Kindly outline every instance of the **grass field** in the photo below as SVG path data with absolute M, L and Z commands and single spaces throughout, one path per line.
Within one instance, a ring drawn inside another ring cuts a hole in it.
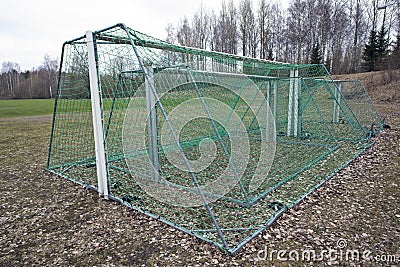
M 28 116 L 49 115 L 53 114 L 54 104 L 54 99 L 34 99 L 36 100 L 29 99 L 17 100 L 0 100 L 0 118 L 6 118 L 15 117 Z
M 357 266 L 398 266 L 399 262 L 393 261 L 394 257 L 400 258 L 400 179 L 400 102 L 397 97 L 400 85 L 400 78 L 385 84 L 368 83 L 368 89 L 378 109 L 392 129 L 385 130 L 374 139 L 374 145 L 288 213 L 284 214 L 275 224 L 245 246 L 243 250 L 231 258 L 212 245 L 189 236 L 173 228 L 114 202 L 102 200 L 94 193 L 64 179 L 43 173 L 46 161 L 51 126 L 52 100 L 0 100 L 0 266 L 269 266 L 310 266 L 311 261 L 282 261 L 277 259 L 277 251 L 270 260 L 270 251 L 284 250 L 302 253 L 305 249 L 314 250 L 318 253 L 329 248 L 338 250 L 338 240 L 345 240 L 344 253 L 348 250 L 361 252 L 370 251 L 371 259 L 355 259 L 338 258 L 332 262 L 314 261 L 312 265 Z M 382 76 L 378 72 L 369 75 Z

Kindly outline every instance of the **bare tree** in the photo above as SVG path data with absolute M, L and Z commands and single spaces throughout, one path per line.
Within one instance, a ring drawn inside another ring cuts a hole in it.
M 166 43 L 167 42 L 171 44 L 175 44 L 176 38 L 176 36 L 175 29 L 172 23 L 169 23 L 166 28 L 167 35 L 166 39 Z
M 197 12 L 196 12 L 193 18 L 192 23 L 193 44 L 194 46 L 202 49 L 206 49 L 207 47 L 209 37 L 209 35 L 210 37 L 208 24 L 210 19 L 208 14 L 202 4 L 200 8 Z
M 257 56 L 257 52 L 259 44 L 259 35 L 257 29 L 257 23 L 255 19 L 254 18 L 254 13 L 251 7 L 250 12 L 251 16 L 249 20 L 248 39 L 248 48 L 249 56 L 256 58 Z
M 220 36 L 219 20 L 218 18 L 214 11 L 212 11 L 209 18 L 209 28 L 208 30 L 210 35 L 209 38 L 209 48 L 213 51 L 221 51 L 220 46 L 220 41 L 221 43 Z
M 378 15 L 379 0 L 371 0 L 373 1 L 369 1 L 369 5 L 367 9 L 368 18 L 369 18 L 368 20 L 370 24 L 369 25 L 370 30 L 378 31 L 377 30 L 378 19 L 379 13 Z
M 271 29 L 272 41 L 271 46 L 269 50 L 269 59 L 273 60 L 273 52 L 275 52 L 275 60 L 287 61 L 287 43 L 286 34 L 287 30 L 286 25 L 286 19 L 281 8 L 279 4 L 273 4 L 271 7 Z
M 237 11 L 233 0 L 230 0 L 227 5 L 224 0 L 222 3 L 221 9 L 218 16 L 212 13 L 210 22 L 211 26 L 212 43 L 211 47 L 214 47 L 216 51 L 226 52 L 227 53 L 236 54 L 237 52 L 238 35 L 237 30 Z
M 294 0 L 289 7 L 288 12 L 288 30 L 287 32 L 288 44 L 290 51 L 289 58 L 292 62 L 301 63 L 303 60 L 303 52 L 306 45 L 306 38 L 308 34 L 307 28 L 307 3 L 302 0 Z
M 292 0 L 287 11 L 283 10 L 279 4 L 274 4 L 266 0 L 258 0 L 257 5 L 254 9 L 251 0 L 241 0 L 236 8 L 233 0 L 222 1 L 221 9 L 205 13 L 203 7 L 195 14 L 190 25 L 184 19 L 178 28 L 177 34 L 179 43 L 219 51 L 235 54 L 239 52 L 244 55 L 294 63 L 310 63 L 312 48 L 319 44 L 322 58 L 327 66 L 333 73 L 351 72 L 360 71 L 362 49 L 368 38 L 368 34 L 371 29 L 382 28 L 380 24 L 384 12 L 379 12 L 378 4 L 388 4 L 384 23 L 389 34 L 396 30 L 399 37 L 400 35 L 399 3 L 386 0 Z
M 237 54 L 237 44 L 238 40 L 237 25 L 236 21 L 237 19 L 237 11 L 233 1 L 232 0 L 227 3 L 224 1 L 222 1 L 221 8 L 219 13 L 212 11 L 209 16 L 208 25 L 209 43 L 208 48 L 212 50 L 217 51 L 233 54 Z M 219 71 L 222 66 L 220 63 L 223 63 L 218 59 L 213 59 L 213 68 Z M 224 62 L 225 67 L 229 65 L 228 62 Z M 235 65 L 229 67 L 235 68 Z
M 347 15 L 346 8 L 347 0 L 338 0 L 334 1 L 332 11 L 332 24 L 330 48 L 331 60 L 332 61 L 328 62 L 330 71 L 335 74 L 338 74 L 344 72 L 343 67 L 344 69 L 343 59 L 345 46 L 348 41 L 347 37 L 350 36 L 350 30 L 349 19 Z
M 7 91 L 6 96 L 12 98 L 16 97 L 17 92 L 19 88 L 20 72 L 21 72 L 19 64 L 12 62 L 8 61 L 2 63 L 2 67 L 1 71 L 5 86 Z
M 44 57 L 43 63 L 41 67 L 42 68 L 46 75 L 47 85 L 45 89 L 44 87 L 44 90 L 48 89 L 49 91 L 49 97 L 52 98 L 55 92 L 57 80 L 58 68 L 58 60 L 56 59 L 52 59 L 47 53 Z
M 391 68 L 399 69 L 400 67 L 400 1 L 396 1 L 398 2 L 394 5 L 392 5 L 396 8 L 395 11 L 395 26 L 394 28 L 396 32 L 396 40 L 393 44 L 393 49 L 392 53 L 390 57 L 390 64 Z
M 177 40 L 180 45 L 185 46 L 192 46 L 192 30 L 190 26 L 189 21 L 185 16 L 181 21 L 178 27 L 177 36 Z
M 271 9 L 270 4 L 265 1 L 267 0 L 260 0 L 259 5 L 257 18 L 258 18 L 259 35 L 260 39 L 260 58 L 265 59 L 272 59 L 268 57 L 270 53 L 271 49 L 271 44 L 272 42 L 270 34 L 271 30 L 271 26 L 272 26 L 270 21 L 271 17 L 271 13 L 270 15 Z
M 350 28 L 352 32 L 353 39 L 350 46 L 348 50 L 351 50 L 350 58 L 348 66 L 349 67 L 348 72 L 356 72 L 360 70 L 361 54 L 363 44 L 365 41 L 365 32 L 367 32 L 367 26 L 364 15 L 364 6 L 361 0 L 352 0 L 348 2 L 349 16 L 351 22 L 349 23 L 354 26 Z
M 239 9 L 239 21 L 240 37 L 242 52 L 243 56 L 248 56 L 250 53 L 249 49 L 248 49 L 250 45 L 251 35 L 250 31 L 252 31 L 251 27 L 254 27 L 254 18 L 250 0 L 243 0 L 240 2 Z
M 331 15 L 332 7 L 332 0 L 319 0 L 318 3 L 317 13 L 316 14 L 318 19 L 317 40 L 321 46 L 321 53 L 323 57 L 323 61 L 325 61 L 325 59 L 330 57 L 328 52 L 329 44 L 331 39 L 332 21 Z

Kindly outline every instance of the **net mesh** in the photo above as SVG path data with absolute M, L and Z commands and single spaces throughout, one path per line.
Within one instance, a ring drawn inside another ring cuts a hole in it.
M 93 33 L 96 68 L 99 82 L 108 185 L 111 197 L 137 210 L 211 243 L 230 253 L 235 252 L 274 221 L 283 212 L 297 203 L 372 144 L 369 138 L 379 132 L 383 123 L 361 83 L 357 81 L 333 81 L 323 65 L 295 65 L 268 61 L 173 45 L 118 24 L 112 27 Z M 95 145 L 93 130 L 89 73 L 88 45 L 85 36 L 64 43 L 47 167 L 50 171 L 81 184 L 97 188 Z

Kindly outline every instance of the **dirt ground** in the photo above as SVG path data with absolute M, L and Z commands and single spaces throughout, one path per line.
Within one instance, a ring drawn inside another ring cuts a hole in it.
M 112 201 L 101 200 L 96 193 L 61 178 L 43 173 L 47 157 L 47 149 L 51 127 L 51 117 L 45 116 L 5 119 L 0 121 L 0 266 L 237 266 L 307 266 L 311 265 L 364 266 L 400 266 L 400 101 L 398 97 L 400 78 L 377 85 L 366 83 L 377 108 L 391 128 L 385 130 L 374 139 L 375 144 L 297 206 L 282 216 L 275 224 L 249 243 L 236 256 L 229 256 L 215 247 Z M 329 262 L 321 261 L 296 260 L 296 253 L 301 255 L 305 251 L 315 251 L 317 255 L 333 249 L 343 253 Z

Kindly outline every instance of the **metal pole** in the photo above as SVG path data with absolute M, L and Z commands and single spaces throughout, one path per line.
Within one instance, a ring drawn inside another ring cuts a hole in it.
M 340 110 L 341 90 L 342 84 L 340 81 L 334 83 L 335 87 L 334 88 L 334 97 L 333 102 L 334 100 L 333 113 L 332 123 L 337 123 L 339 122 Z
M 292 132 L 292 127 L 293 107 L 294 81 L 294 70 L 290 70 L 290 78 L 289 91 L 288 102 L 289 100 L 288 107 L 288 111 L 287 128 L 287 136 L 291 136 Z
M 299 105 L 300 91 L 300 87 L 298 70 L 297 68 L 294 73 L 295 78 L 294 83 L 294 89 L 293 100 L 294 104 L 293 109 L 293 136 L 297 136 L 299 128 L 299 122 L 298 124 L 299 118 Z
M 273 110 L 273 114 L 275 122 L 275 126 L 277 123 L 277 94 L 278 84 L 278 80 L 274 80 L 274 97 L 273 95 L 274 99 Z
M 149 150 L 149 154 L 152 165 L 151 174 L 154 181 L 159 180 L 158 171 L 159 173 L 159 154 L 157 142 L 157 136 L 158 138 L 157 129 L 157 120 L 156 101 L 155 97 L 152 91 L 152 88 L 155 88 L 154 74 L 154 70 L 152 66 L 145 66 L 148 75 L 148 79 L 145 79 L 145 88 L 147 109 L 148 121 L 148 130 Z
M 340 106 L 341 98 L 342 84 L 343 83 L 339 82 L 337 90 L 337 103 L 336 107 L 337 107 L 336 113 L 336 117 L 337 123 L 339 122 L 340 112 Z
M 332 121 L 333 123 L 337 123 L 336 117 L 337 101 L 337 88 L 335 82 L 334 83 L 334 89 L 333 93 L 334 97 L 333 102 L 333 106 Z
M 270 104 L 270 95 L 271 81 L 269 80 L 267 81 L 266 96 L 266 104 L 269 108 Z M 266 134 L 269 131 L 271 123 L 270 120 L 271 119 L 269 115 L 269 113 L 270 109 L 267 109 L 266 120 Z M 273 140 L 268 140 L 269 135 L 267 134 L 266 137 L 267 137 L 266 141 L 269 142 Z
M 102 109 L 101 105 L 100 96 L 101 92 L 99 86 L 99 82 L 96 63 L 95 50 L 95 42 L 93 39 L 93 34 L 90 30 L 86 32 L 87 45 L 88 57 L 91 100 L 93 123 L 94 138 L 95 144 L 96 164 L 98 183 L 98 189 L 100 196 L 104 196 L 104 198 L 108 199 L 108 185 L 107 172 L 105 150 L 104 136 L 102 116 Z
M 297 96 L 295 100 L 296 102 L 296 106 L 297 106 L 295 110 L 297 114 L 295 117 L 296 119 L 296 129 L 295 127 L 296 133 L 295 131 L 296 136 L 299 136 L 301 134 L 302 124 L 302 112 L 301 101 L 302 93 L 301 95 L 302 85 L 302 80 L 299 74 L 299 70 L 297 68 L 296 72 L 297 90 Z

